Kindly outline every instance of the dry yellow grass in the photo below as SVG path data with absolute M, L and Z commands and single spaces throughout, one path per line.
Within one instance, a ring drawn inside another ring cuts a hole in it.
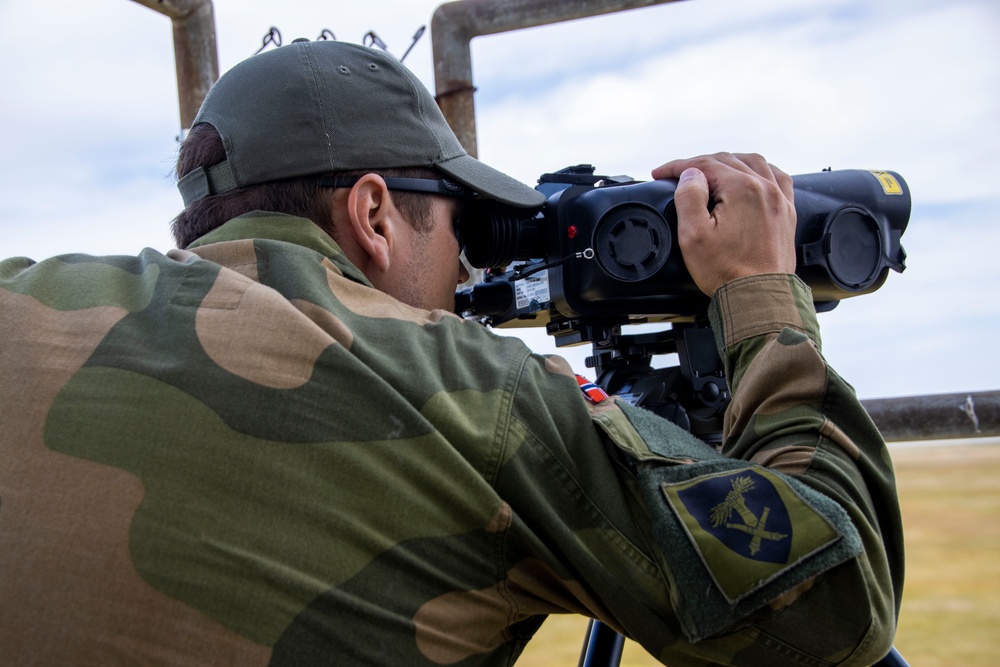
M 993 438 L 985 445 L 910 448 L 893 450 L 903 514 L 907 554 L 906 583 L 896 646 L 913 667 L 992 667 L 1000 663 L 1000 439 Z
M 912 667 L 991 667 L 1000 664 L 1000 437 L 958 444 L 894 447 L 892 453 L 896 468 L 905 531 L 907 558 L 906 587 L 895 646 Z M 518 667 L 572 667 L 577 665 L 587 622 L 579 617 L 552 617 L 547 621 L 518 662 Z M 628 642 L 622 667 L 651 667 L 658 664 L 634 643 Z

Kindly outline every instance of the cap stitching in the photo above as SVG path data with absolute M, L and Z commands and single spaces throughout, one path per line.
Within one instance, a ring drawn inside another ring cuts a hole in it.
M 332 148 L 332 139 L 325 110 L 324 103 L 325 99 L 324 95 L 325 91 L 323 87 L 322 80 L 318 75 L 318 65 L 316 62 L 315 56 L 310 49 L 304 47 L 300 49 L 305 57 L 305 64 L 308 70 L 316 97 L 316 101 L 319 111 L 321 124 L 326 141 L 327 151 L 325 168 L 333 169 Z
M 423 101 L 423 96 L 419 93 L 421 92 L 416 86 L 416 79 L 402 63 L 395 63 L 401 69 L 400 73 L 406 81 L 409 86 L 412 97 L 416 103 L 418 113 L 425 130 L 432 136 L 437 147 L 437 153 L 431 166 L 435 166 L 445 159 L 442 142 L 432 127 L 424 110 Z

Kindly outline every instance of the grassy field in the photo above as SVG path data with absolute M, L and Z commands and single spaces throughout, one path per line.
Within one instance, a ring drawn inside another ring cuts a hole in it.
M 906 537 L 907 570 L 900 624 L 895 644 L 911 667 L 993 667 L 1000 664 L 1000 437 L 959 444 L 893 447 L 892 453 L 896 468 Z M 553 617 L 548 620 L 518 662 L 518 667 L 573 667 L 577 665 L 587 621 L 578 617 Z M 659 664 L 633 643 L 627 643 L 622 667 L 645 667 Z

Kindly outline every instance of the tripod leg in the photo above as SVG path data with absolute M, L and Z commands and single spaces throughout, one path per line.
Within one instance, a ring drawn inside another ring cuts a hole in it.
M 910 667 L 895 647 L 892 647 L 890 653 L 876 663 L 873 667 Z
M 585 637 L 584 644 L 579 663 L 579 667 L 619 667 L 624 644 L 624 637 L 599 621 L 591 620 Z

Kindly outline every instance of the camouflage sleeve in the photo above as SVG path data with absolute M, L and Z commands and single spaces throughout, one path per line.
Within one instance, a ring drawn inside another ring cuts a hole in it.
M 759 628 L 779 641 L 794 645 L 798 638 L 814 634 L 819 626 L 827 638 L 858 638 L 853 655 L 836 655 L 835 646 L 830 647 L 832 663 L 851 659 L 852 663 L 868 664 L 881 658 L 891 646 L 901 597 L 903 572 L 903 537 L 892 464 L 884 441 L 850 387 L 822 358 L 819 329 L 809 289 L 794 276 L 770 275 L 745 279 L 723 287 L 714 297 L 710 314 L 734 397 L 726 416 L 723 452 L 729 458 L 746 460 L 792 477 L 831 499 L 846 511 L 864 549 L 857 557 L 769 603 L 778 614 L 760 621 Z
M 848 385 L 829 368 L 820 354 L 818 327 L 808 288 L 793 276 L 771 275 L 730 283 L 713 297 L 711 317 L 734 394 L 720 453 L 670 423 L 620 401 L 609 400 L 589 406 L 590 416 L 605 440 L 621 497 L 616 501 L 631 507 L 629 521 L 615 516 L 608 483 L 588 483 L 595 506 L 589 530 L 576 532 L 591 554 L 597 554 L 611 583 L 603 589 L 599 572 L 582 573 L 604 605 L 589 611 L 638 642 L 666 665 L 872 664 L 891 647 L 902 581 L 902 537 L 891 464 L 884 443 Z M 614 540 L 598 541 L 598 525 L 615 525 Z

